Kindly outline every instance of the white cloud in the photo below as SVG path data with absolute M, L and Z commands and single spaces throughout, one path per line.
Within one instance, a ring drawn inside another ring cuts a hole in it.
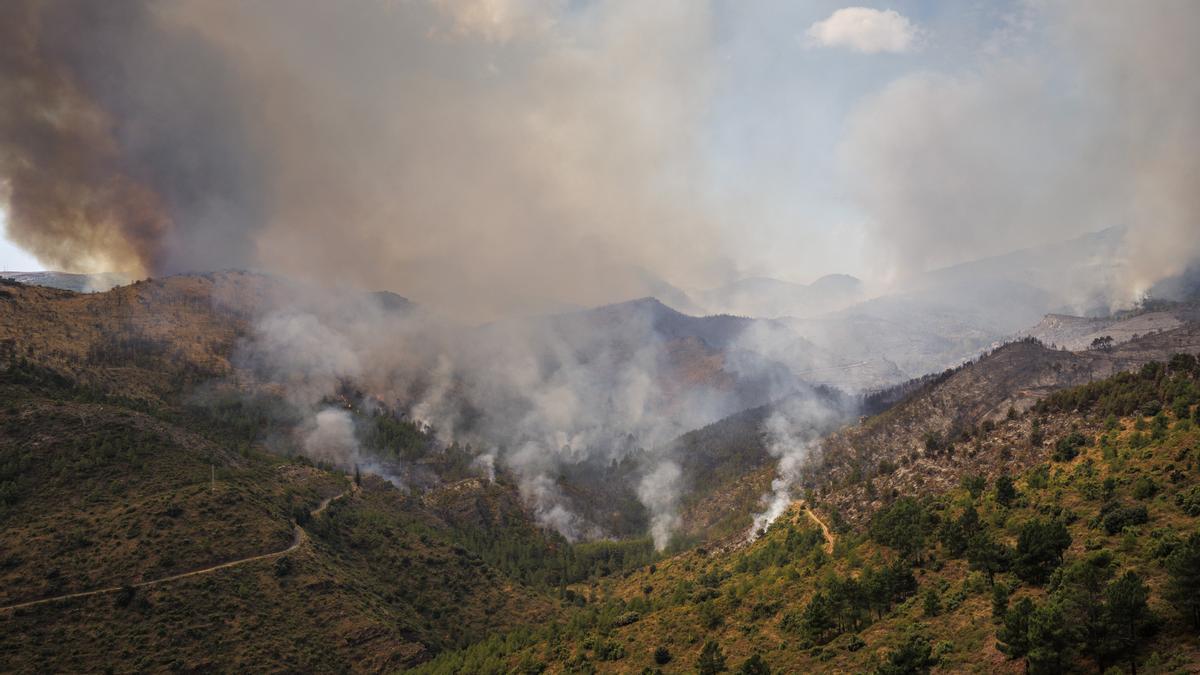
M 919 32 L 917 26 L 906 17 L 893 10 L 879 10 L 862 7 L 848 7 L 837 10 L 827 19 L 815 23 L 806 31 L 811 44 L 823 47 L 842 47 L 868 54 L 883 52 L 902 53 L 914 48 Z

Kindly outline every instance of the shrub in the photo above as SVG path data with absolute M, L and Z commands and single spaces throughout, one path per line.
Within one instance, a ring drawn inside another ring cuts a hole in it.
M 1111 535 L 1117 534 L 1127 527 L 1148 523 L 1148 513 L 1145 506 L 1138 505 L 1130 507 L 1118 507 L 1111 510 L 1103 517 L 1103 526 L 1106 532 Z
M 963 477 L 962 482 L 963 487 L 968 491 L 973 499 L 977 499 L 983 492 L 986 488 L 987 482 L 986 476 L 977 474 L 973 474 Z
M 929 673 L 932 667 L 937 664 L 937 659 L 933 656 L 931 646 L 927 638 L 917 633 L 911 633 L 898 648 L 888 653 L 885 662 L 875 670 L 877 675 L 905 675 Z
M 710 640 L 705 644 L 697 661 L 696 666 L 698 675 L 716 675 L 717 673 L 726 672 L 727 668 L 724 655 L 719 645 L 715 642 Z
M 600 661 L 615 661 L 623 659 L 626 655 L 626 651 L 622 645 L 615 641 L 600 641 L 595 645 L 594 650 L 596 659 Z
M 1142 475 L 1134 483 L 1132 491 L 1133 497 L 1137 499 L 1147 499 L 1153 496 L 1157 493 L 1158 487 L 1150 477 Z
M 119 608 L 124 608 L 129 606 L 132 602 L 136 595 L 136 589 L 130 585 L 123 585 L 116 594 L 114 601 L 114 605 Z
M 1182 492 L 1176 496 L 1177 505 L 1189 516 L 1200 516 L 1200 485 L 1196 485 L 1186 492 Z
M 640 614 L 634 610 L 623 614 L 614 621 L 615 626 L 620 627 L 630 625 L 640 620 Z
M 924 596 L 923 608 L 925 616 L 930 617 L 934 617 L 941 613 L 941 606 L 940 597 L 935 589 L 928 589 Z
M 1088 440 L 1078 432 L 1073 432 L 1058 440 L 1056 444 L 1052 457 L 1055 461 L 1062 462 L 1068 462 L 1075 458 L 1078 454 L 1078 448 L 1085 446 Z

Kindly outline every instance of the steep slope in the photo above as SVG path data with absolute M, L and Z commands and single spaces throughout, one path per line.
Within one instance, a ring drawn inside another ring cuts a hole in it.
M 1133 310 L 1121 312 L 1106 318 L 1088 318 L 1057 314 L 1048 315 L 1036 325 L 1019 333 L 1019 337 L 1033 337 L 1046 344 L 1050 344 L 1072 350 L 1083 350 L 1100 346 L 1097 341 L 1101 338 L 1111 338 L 1110 346 L 1126 342 L 1137 337 L 1174 329 L 1200 319 L 1200 306 L 1193 302 L 1181 303 L 1151 302 Z
M 6 361 L 0 369 L 0 388 L 5 404 L 0 413 L 0 582 L 0 635 L 5 671 L 87 671 L 100 664 L 118 670 L 277 668 L 287 670 L 373 670 L 416 664 L 442 649 L 475 641 L 494 631 L 534 622 L 554 611 L 555 599 L 486 563 L 487 550 L 471 549 L 465 530 L 383 481 L 370 476 L 354 489 L 348 476 L 270 453 L 240 436 L 241 424 L 209 424 L 209 418 L 140 403 L 136 409 L 27 361 Z M 528 533 L 525 554 L 554 546 L 518 510 L 513 525 Z M 12 608 L 30 601 L 113 587 L 121 590 Z
M 851 518 L 857 511 L 853 504 L 862 502 L 871 479 L 880 483 L 873 489 L 889 489 L 903 485 L 902 491 L 911 493 L 915 489 L 945 489 L 968 469 L 993 470 L 1016 455 L 1002 451 L 1019 445 L 1031 432 L 1029 420 L 1020 414 L 1054 391 L 1109 377 L 1118 372 L 1140 368 L 1144 363 L 1169 359 L 1174 353 L 1200 353 L 1200 327 L 1193 324 L 1169 332 L 1142 337 L 1109 351 L 1070 352 L 1050 349 L 1032 340 L 1011 343 L 930 383 L 897 405 L 823 441 L 820 455 L 808 473 L 807 485 L 856 483 L 855 500 L 846 503 Z M 994 452 L 984 448 L 980 429 L 998 427 L 1001 433 L 990 436 Z
M 888 496 L 861 526 L 840 525 L 831 500 L 817 501 L 814 518 L 799 504 L 752 545 L 732 552 L 693 550 L 645 567 L 623 579 L 591 585 L 587 608 L 569 611 L 559 623 L 442 655 L 419 672 L 542 670 L 546 672 L 695 672 L 703 655 L 717 655 L 732 670 L 757 657 L 775 672 L 1086 672 L 1115 667 L 1151 673 L 1192 672 L 1200 661 L 1200 624 L 1192 623 L 1200 560 L 1200 458 L 1196 454 L 1200 370 L 1195 359 L 1175 359 L 1169 364 L 1052 395 L 1035 414 L 1047 442 L 1020 449 L 1033 459 L 992 474 L 972 475 L 942 491 L 927 487 L 919 498 Z M 1110 410 L 1147 410 L 1169 404 L 1170 413 L 1109 417 Z M 983 431 L 985 448 L 1008 442 L 1007 429 Z
M 863 401 L 864 420 L 828 435 L 808 458 L 802 485 L 810 489 L 841 488 L 836 499 L 841 517 L 860 521 L 880 499 L 895 490 L 905 494 L 950 488 L 967 472 L 995 473 L 1005 467 L 1026 466 L 1033 456 L 1018 450 L 1027 446 L 1033 419 L 1022 414 L 1048 395 L 1063 388 L 1084 384 L 1179 353 L 1200 353 L 1200 326 L 1190 324 L 1174 330 L 1142 337 L 1108 351 L 1071 352 L 1049 348 L 1030 339 L 1008 344 L 974 362 L 897 387 L 895 397 L 889 391 L 877 392 Z M 694 540 L 718 540 L 744 532 L 777 472 L 777 459 L 768 454 L 764 423 L 773 411 L 770 405 L 735 415 L 681 437 L 678 442 L 684 460 L 706 468 L 696 474 L 705 476 L 683 500 L 683 531 Z

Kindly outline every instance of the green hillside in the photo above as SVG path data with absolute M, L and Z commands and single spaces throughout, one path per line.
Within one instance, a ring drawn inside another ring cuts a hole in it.
M 1197 425 L 1197 368 L 1195 358 L 1181 358 L 1052 396 L 1028 415 L 1040 428 L 1068 430 L 1045 439 L 1045 454 L 1032 468 L 1011 476 L 966 476 L 959 487 L 938 494 L 888 499 L 862 526 L 834 536 L 832 555 L 815 521 L 796 507 L 753 544 L 730 553 L 696 550 L 585 588 L 587 606 L 568 610 L 557 623 L 524 630 L 434 660 L 420 672 L 704 672 L 700 656 L 714 644 L 732 672 L 757 672 L 758 658 L 774 672 L 1023 672 L 1095 672 L 1113 668 L 1126 672 L 1192 672 L 1200 658 L 1200 624 L 1196 622 L 1200 583 L 1200 431 Z

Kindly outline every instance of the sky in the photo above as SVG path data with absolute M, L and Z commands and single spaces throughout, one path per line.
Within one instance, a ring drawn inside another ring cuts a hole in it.
M 1131 290 L 1186 267 L 1196 256 L 1194 180 L 1200 96 L 1186 64 L 1200 58 L 1200 4 L 1179 0 L 1140 4 L 1117 0 L 903 1 L 863 4 L 829 1 L 422 0 L 350 3 L 208 0 L 102 6 L 72 0 L 7 4 L 9 30 L 42 25 L 30 35 L 6 36 L 19 57 L 0 62 L 0 96 L 21 92 L 22 104 L 0 122 L 0 188 L 10 196 L 8 238 L 48 267 L 147 275 L 237 266 L 385 288 L 464 315 L 483 317 L 612 301 L 649 294 L 664 281 L 686 289 L 704 288 L 755 275 L 806 283 L 828 273 L 847 273 L 884 285 L 936 268 L 1120 225 L 1131 227 Z
M 33 256 L 8 240 L 6 236 L 0 239 L 0 271 L 41 271 L 46 267 Z M 7 222 L 4 212 L 0 209 L 0 229 L 6 228 Z

